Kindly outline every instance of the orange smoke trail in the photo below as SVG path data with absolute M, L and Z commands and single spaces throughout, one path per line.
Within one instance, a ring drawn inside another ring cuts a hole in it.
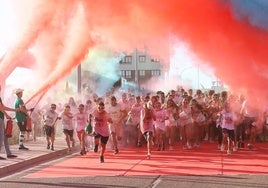
M 34 18 L 33 18 L 29 21 L 28 26 L 22 33 L 19 40 L 8 50 L 0 64 L 0 70 L 5 70 L 0 72 L 1 79 L 5 79 L 8 75 L 4 74 L 6 73 L 10 73 L 16 66 L 20 57 L 24 55 L 27 51 L 33 45 L 41 30 L 43 28 L 50 22 L 54 14 L 54 10 L 57 5 L 57 3 L 56 3 L 52 6 L 45 8 L 47 9 L 43 9 L 40 7 L 44 7 L 47 3 L 44 1 L 38 1 L 35 5 L 33 9 L 33 12 Z
M 38 96 L 44 93 L 60 79 L 68 75 L 72 69 L 78 65 L 84 59 L 88 52 L 89 47 L 93 47 L 94 43 L 88 34 L 90 28 L 86 19 L 85 18 L 85 13 L 83 7 L 78 5 L 76 13 L 70 21 L 68 29 L 67 37 L 63 46 L 64 46 L 62 53 L 59 55 L 57 63 L 54 68 L 54 70 L 50 73 L 48 77 L 37 92 L 27 101 L 29 101 Z M 87 37 L 85 41 L 85 36 Z

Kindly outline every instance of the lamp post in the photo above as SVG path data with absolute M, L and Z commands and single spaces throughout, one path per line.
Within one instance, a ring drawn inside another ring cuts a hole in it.
M 188 66 L 190 67 L 186 67 L 180 71 L 179 76 L 179 78 L 182 78 L 182 74 L 187 70 L 193 68 L 193 66 Z
M 197 89 L 199 89 L 199 88 L 200 83 L 199 85 L 200 81 L 199 77 L 200 79 L 200 75 L 199 64 L 197 67 L 197 79 L 196 77 L 197 81 Z M 182 74 L 187 70 L 194 68 L 193 66 L 189 66 L 184 68 L 180 71 L 179 76 L 179 78 L 182 79 Z

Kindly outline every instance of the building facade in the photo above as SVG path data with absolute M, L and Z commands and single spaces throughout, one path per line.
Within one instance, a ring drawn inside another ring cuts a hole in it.
M 143 52 L 138 52 L 140 51 L 136 50 L 132 53 L 124 56 L 122 60 L 119 63 L 120 75 L 122 79 L 126 82 L 130 82 L 134 83 L 138 86 L 142 85 L 144 83 L 153 77 L 160 77 L 162 74 L 162 66 L 160 60 L 161 59 L 150 57 L 147 53 Z

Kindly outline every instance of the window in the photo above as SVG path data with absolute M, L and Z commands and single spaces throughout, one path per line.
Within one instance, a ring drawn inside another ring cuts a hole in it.
M 125 73 L 125 77 L 127 78 L 131 78 L 131 71 L 130 70 L 126 70 Z
M 139 61 L 140 63 L 144 63 L 146 60 L 146 56 L 142 55 L 144 56 L 139 56 Z
M 143 77 L 144 75 L 145 77 L 145 70 L 139 70 L 139 75 Z
M 159 76 L 160 75 L 160 71 L 158 70 L 153 70 L 152 71 L 151 70 L 152 76 Z
M 132 62 L 132 56 L 125 56 L 121 62 L 119 63 L 124 64 L 131 64 Z
M 120 71 L 120 76 L 123 77 L 125 77 L 125 71 L 123 70 Z
M 152 58 L 151 61 L 152 62 L 159 63 L 160 61 L 160 60 L 156 58 Z

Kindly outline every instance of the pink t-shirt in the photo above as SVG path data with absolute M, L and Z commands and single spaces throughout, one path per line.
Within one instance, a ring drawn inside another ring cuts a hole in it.
M 168 115 L 166 110 L 165 109 L 161 109 L 159 110 L 155 110 L 154 112 L 156 119 L 154 122 L 155 127 L 164 131 L 165 131 L 166 126 L 165 125 L 165 119 L 167 119 Z
M 101 135 L 105 137 L 109 136 L 108 120 L 110 119 L 110 115 L 105 111 L 104 110 L 101 114 L 98 110 L 94 110 L 93 114 L 92 112 L 93 118 L 93 128 L 94 132 Z
M 152 132 L 154 131 L 153 122 L 154 122 L 152 117 L 151 116 L 147 116 L 144 108 L 141 112 L 140 128 L 142 133 L 144 134 L 146 132 Z

